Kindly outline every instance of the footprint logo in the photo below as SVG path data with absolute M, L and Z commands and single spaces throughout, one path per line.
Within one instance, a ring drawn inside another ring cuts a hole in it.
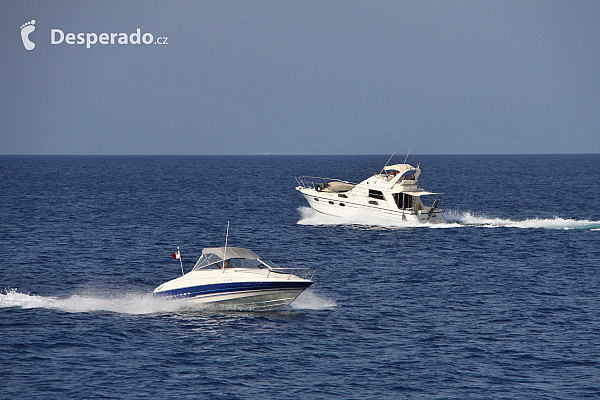
M 31 20 L 20 27 L 21 29 L 21 35 L 23 43 L 24 46 L 26 50 L 33 50 L 35 47 L 35 43 L 32 42 L 29 38 L 29 34 L 33 32 L 35 29 L 35 20 Z

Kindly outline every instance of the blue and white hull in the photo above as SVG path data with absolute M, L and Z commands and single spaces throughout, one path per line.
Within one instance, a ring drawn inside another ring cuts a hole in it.
M 314 283 L 309 280 L 295 281 L 248 281 L 215 283 L 164 290 L 160 287 L 153 293 L 156 298 L 177 299 L 188 299 L 195 303 L 205 303 L 215 307 L 231 310 L 265 311 L 282 309 L 292 302 L 307 288 Z
M 201 256 L 192 270 L 180 277 L 164 283 L 155 289 L 153 295 L 158 298 L 171 299 L 187 299 L 195 303 L 205 303 L 220 309 L 266 311 L 284 308 L 297 298 L 307 288 L 313 284 L 314 269 L 305 267 L 297 268 L 282 268 L 270 261 L 260 257 L 250 249 L 235 247 L 221 247 L 219 248 L 205 248 Z

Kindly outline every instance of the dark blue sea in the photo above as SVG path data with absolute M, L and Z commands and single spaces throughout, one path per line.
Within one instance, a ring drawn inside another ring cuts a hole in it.
M 600 399 L 600 155 L 409 156 L 408 163 L 421 165 L 420 185 L 429 191 L 444 192 L 443 207 L 448 225 L 405 225 L 361 218 L 346 221 L 315 215 L 296 189 L 295 175 L 323 176 L 358 182 L 382 168 L 388 156 L 55 156 L 0 156 L 0 398 L 81 399 Z M 181 274 L 180 264 L 169 256 L 180 246 L 184 269 L 190 270 L 204 247 L 223 246 L 229 221 L 229 246 L 247 247 L 285 267 L 316 267 L 315 283 L 286 309 L 275 312 L 223 312 L 151 298 L 154 287 Z M 404 162 L 404 155 L 391 162 Z

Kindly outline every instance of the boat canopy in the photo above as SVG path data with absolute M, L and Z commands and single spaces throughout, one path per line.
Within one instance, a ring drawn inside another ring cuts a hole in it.
M 393 170 L 401 172 L 402 171 L 409 169 L 415 169 L 415 167 L 414 167 L 409 164 L 396 164 L 392 165 L 386 165 L 384 168 L 384 170 Z
M 203 249 L 202 254 L 207 256 L 213 254 L 219 257 L 222 259 L 239 258 L 256 259 L 261 258 L 251 250 L 246 248 L 234 247 L 219 247 L 217 248 L 207 248 Z
M 250 249 L 235 247 L 221 247 L 217 248 L 207 248 L 203 249 L 202 254 L 194 266 L 193 271 L 207 267 L 225 260 L 230 260 L 234 259 L 243 260 L 257 260 L 261 258 Z M 242 264 L 249 264 L 238 261 L 234 264 L 237 268 Z M 262 262 L 249 263 L 255 268 Z

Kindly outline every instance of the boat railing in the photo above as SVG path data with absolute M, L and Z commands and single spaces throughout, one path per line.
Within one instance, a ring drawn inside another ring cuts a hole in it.
M 316 271 L 316 270 L 312 268 L 303 267 L 299 268 L 289 267 L 280 267 L 276 268 L 270 268 L 267 277 L 269 277 L 272 272 L 288 275 L 288 280 L 294 275 L 295 275 L 303 279 L 313 280 L 312 279 Z
M 340 189 L 334 191 L 339 191 L 341 192 L 351 190 L 350 186 L 355 186 L 358 184 L 351 182 L 333 178 L 318 177 L 308 176 L 300 176 L 295 178 L 299 186 L 306 189 L 313 189 L 318 191 L 322 191 L 326 188 L 338 185 Z M 330 185 L 333 183 L 335 185 Z
M 279 267 L 273 268 L 269 267 L 267 268 L 251 269 L 243 268 L 239 269 L 234 267 L 233 271 L 236 272 L 252 273 L 259 274 L 264 276 L 266 269 L 267 279 L 271 273 L 276 273 L 286 275 L 288 280 L 294 275 L 298 276 L 300 278 L 305 279 L 312 280 L 313 277 L 316 271 L 314 268 L 302 267 Z

